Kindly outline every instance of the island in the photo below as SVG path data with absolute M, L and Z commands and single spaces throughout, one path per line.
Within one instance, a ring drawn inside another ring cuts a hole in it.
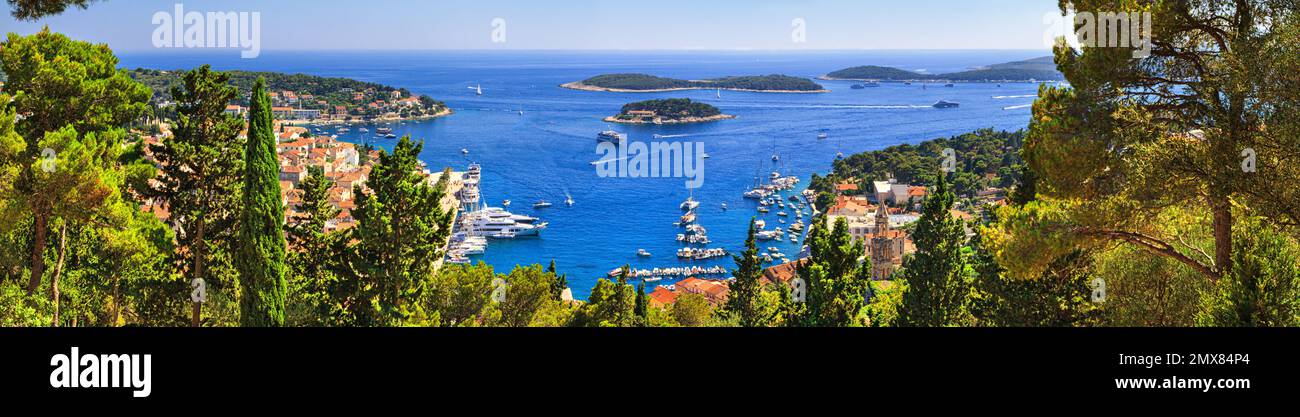
M 782 93 L 825 93 L 830 91 L 810 79 L 777 74 L 757 76 L 732 76 L 702 80 L 683 80 L 644 74 L 627 73 L 629 74 L 607 74 L 595 76 L 582 81 L 567 83 L 560 86 L 566 88 L 587 91 L 618 92 L 660 92 L 690 90 L 709 90 L 714 89 L 736 91 Z
M 685 98 L 676 98 L 672 99 L 656 99 L 626 104 L 622 108 L 620 114 L 604 118 L 606 122 L 617 123 L 640 124 L 648 123 L 659 124 L 678 124 L 707 122 L 735 118 L 735 116 L 723 114 L 717 107 L 704 103 L 695 102 Z
M 223 71 L 230 76 L 229 83 L 240 91 L 240 97 L 227 106 L 227 113 L 242 114 L 247 111 L 249 97 L 254 81 L 260 77 L 265 78 L 276 119 L 316 124 L 343 123 L 357 121 L 391 121 L 435 118 L 452 114 L 451 109 L 443 102 L 424 95 L 417 95 L 406 89 L 345 78 L 332 78 L 301 74 L 243 71 Z M 163 70 L 138 68 L 127 72 L 133 79 L 151 88 L 155 92 L 151 102 L 160 109 L 169 109 L 172 102 L 171 87 L 180 86 L 183 70 Z
M 939 74 L 929 74 L 888 67 L 870 65 L 847 68 L 831 72 L 819 78 L 825 80 L 886 81 L 923 81 L 968 82 L 1012 82 L 1057 81 L 1063 80 L 1064 76 L 1056 68 L 1053 57 L 1048 56 L 1025 60 L 991 65 L 953 73 Z

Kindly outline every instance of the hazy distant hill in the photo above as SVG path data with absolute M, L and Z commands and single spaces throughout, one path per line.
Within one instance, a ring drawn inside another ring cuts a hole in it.
M 1048 56 L 1019 61 L 996 64 L 970 70 L 943 74 L 926 74 L 889 67 L 873 66 L 861 66 L 848 68 L 828 73 L 823 79 L 855 80 L 878 80 L 895 81 L 918 80 L 985 81 L 1016 80 L 1041 80 L 1054 81 L 1063 79 L 1063 75 L 1057 71 L 1052 57 Z
M 633 74 L 607 74 L 595 76 L 582 81 L 563 85 L 568 88 L 588 90 L 619 91 L 657 91 L 699 89 L 712 89 L 784 92 L 824 92 L 824 87 L 808 79 L 784 75 L 740 76 L 735 76 L 704 80 L 684 80 L 632 73 Z

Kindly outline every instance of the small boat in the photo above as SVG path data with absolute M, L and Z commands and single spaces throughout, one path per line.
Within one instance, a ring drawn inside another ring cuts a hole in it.
M 651 253 L 647 251 L 644 249 L 638 249 L 637 254 L 640 257 L 651 257 Z
M 722 203 L 721 206 L 722 210 L 726 211 L 728 209 L 728 205 L 726 203 Z
M 461 151 L 462 154 L 464 155 L 468 155 L 469 153 L 470 152 L 466 149 L 464 147 Z
M 852 86 L 851 84 L 851 89 L 865 89 L 865 86 L 861 84 L 853 84 Z
M 761 213 L 767 213 L 771 211 L 768 208 L 764 207 L 759 207 L 757 211 Z
M 829 137 L 828 133 L 824 132 L 820 132 L 817 137 L 819 140 L 826 139 Z
M 952 87 L 956 86 L 952 83 L 948 83 L 943 86 L 945 87 Z
M 544 200 L 538 200 L 540 201 L 535 202 L 533 206 L 534 209 L 539 209 L 552 207 L 552 203 L 550 203 Z
M 838 152 L 836 156 L 836 159 L 842 159 L 844 158 L 844 154 L 842 152 Z
M 612 130 L 607 130 L 602 132 L 598 133 L 597 138 L 597 142 L 607 142 L 617 144 L 626 137 L 622 134 Z
M 943 100 L 940 100 L 931 106 L 942 109 L 949 108 L 954 108 L 959 107 L 960 104 L 956 102 L 951 102 Z
M 756 222 L 755 220 L 755 225 L 756 229 L 761 229 L 765 228 L 766 224 L 765 221 L 761 220 L 757 220 Z
M 702 156 L 703 159 L 709 159 L 710 157 L 711 156 L 707 153 L 703 153 Z
M 779 155 L 775 154 L 773 154 L 771 159 L 775 162 L 775 161 L 779 161 Z
M 483 90 L 482 92 L 481 84 L 478 85 L 474 87 L 467 87 L 476 91 L 476 95 L 480 96 L 483 95 Z
M 683 210 L 692 210 L 698 207 L 701 204 L 691 196 L 686 200 L 680 204 L 679 208 Z
M 648 277 L 643 279 L 642 281 L 647 282 L 657 282 L 663 279 L 661 278 L 663 277 L 659 277 L 655 276 L 657 277 Z
M 571 196 L 566 196 L 566 198 L 565 202 L 567 206 L 573 206 L 575 202 L 574 201 Z
M 392 139 L 397 138 L 397 135 L 390 133 L 384 136 L 386 138 Z
M 696 215 L 694 211 L 690 211 L 683 215 L 680 219 L 680 224 L 685 225 L 692 223 L 696 220 Z

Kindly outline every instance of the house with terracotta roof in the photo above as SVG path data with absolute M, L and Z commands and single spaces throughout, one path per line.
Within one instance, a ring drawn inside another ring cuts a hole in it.
M 860 189 L 857 183 L 850 181 L 843 181 L 835 185 L 835 190 L 838 194 L 843 195 L 855 194 Z
M 772 266 L 764 269 L 760 281 L 766 285 L 773 283 L 781 283 L 789 286 L 798 275 L 797 269 L 809 262 L 809 258 L 805 258 Z
M 711 304 L 720 305 L 726 302 L 729 292 L 729 284 L 725 281 L 700 279 L 695 277 L 691 277 L 675 283 L 675 289 L 680 292 L 699 294 L 705 297 Z
M 678 293 L 675 292 L 664 286 L 658 286 L 655 290 L 648 295 L 650 306 L 658 308 L 665 308 L 670 305 L 673 304 L 678 297 Z

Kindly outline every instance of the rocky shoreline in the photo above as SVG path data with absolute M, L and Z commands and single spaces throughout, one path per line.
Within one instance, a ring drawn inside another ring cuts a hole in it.
M 643 119 L 628 120 L 624 119 L 619 119 L 618 116 L 610 116 L 603 119 L 604 121 L 609 123 L 632 124 L 679 124 L 702 123 L 738 118 L 733 115 L 720 114 L 720 115 L 705 117 L 693 117 L 677 119 L 671 119 L 665 120 L 661 119 L 657 121 L 647 121 Z

